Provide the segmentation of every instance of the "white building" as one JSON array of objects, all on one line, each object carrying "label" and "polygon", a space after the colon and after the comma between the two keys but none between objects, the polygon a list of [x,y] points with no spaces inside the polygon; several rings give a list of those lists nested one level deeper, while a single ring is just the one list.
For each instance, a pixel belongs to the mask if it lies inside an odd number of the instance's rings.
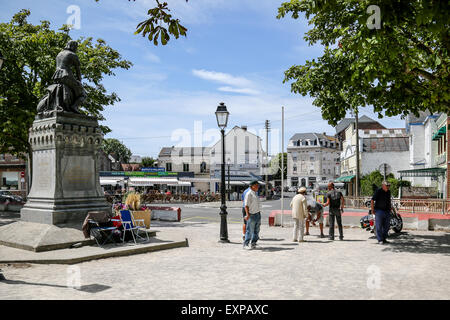
[{"label": "white building", "polygon": [[340,143],[336,138],[325,134],[313,133],[298,133],[290,138],[287,148],[287,186],[308,186],[312,187],[316,182],[326,182],[331,181],[340,176],[339,155],[340,157]]},{"label": "white building", "polygon": [[[266,154],[262,148],[261,138],[255,134],[247,130],[246,126],[236,126],[225,134],[225,159],[227,179],[228,184],[228,166],[230,173],[230,184],[233,191],[240,192],[251,180],[260,179],[263,173],[262,166]],[[220,188],[220,184],[222,157],[222,141],[220,140],[211,147],[210,160],[210,167],[211,185],[210,190],[213,192],[219,192]]]}]

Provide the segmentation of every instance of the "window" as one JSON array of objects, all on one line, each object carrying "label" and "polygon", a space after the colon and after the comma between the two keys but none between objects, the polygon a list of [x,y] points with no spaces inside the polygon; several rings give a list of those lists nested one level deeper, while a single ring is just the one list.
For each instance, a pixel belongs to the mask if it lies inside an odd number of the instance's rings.
[{"label": "window", "polygon": [[201,173],[205,173],[206,171],[206,162],[202,162],[200,165],[200,171]]},{"label": "window", "polygon": [[328,169],[328,174],[331,174],[331,169]]},{"label": "window", "polygon": [[189,170],[189,164],[187,163],[183,163],[183,170],[184,172],[188,172]]},{"label": "window", "polygon": [[0,154],[0,161],[5,161],[5,155],[4,154]]},{"label": "window", "polygon": [[170,162],[166,163],[166,171],[171,172],[172,170],[172,163],[168,163]]},{"label": "window", "polygon": [[19,173],[20,172],[2,172],[2,186],[11,189],[18,189]]},{"label": "window", "polygon": [[297,170],[297,166],[293,166],[293,171],[296,172]]},{"label": "window", "polygon": [[310,170],[310,174],[314,174],[314,170]]},{"label": "window", "polygon": [[323,169],[323,174],[326,174],[326,169]]},{"label": "window", "polygon": [[310,161],[315,161],[315,158],[314,157],[310,157]]}]

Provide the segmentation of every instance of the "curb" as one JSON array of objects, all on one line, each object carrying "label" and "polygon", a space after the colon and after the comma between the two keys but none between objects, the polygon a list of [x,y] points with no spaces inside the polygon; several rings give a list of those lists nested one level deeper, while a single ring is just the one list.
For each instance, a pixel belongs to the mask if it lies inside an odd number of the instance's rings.
[{"label": "curb", "polygon": [[45,258],[41,259],[37,258],[4,260],[0,260],[0,264],[15,263],[23,263],[46,264],[74,264],[82,262],[107,258],[125,256],[169,249],[183,247],[188,247],[188,239],[186,238],[182,241],[175,241],[163,244],[149,245],[136,248],[134,246],[133,248],[119,249],[118,250],[106,253],[94,254],[70,258]]}]

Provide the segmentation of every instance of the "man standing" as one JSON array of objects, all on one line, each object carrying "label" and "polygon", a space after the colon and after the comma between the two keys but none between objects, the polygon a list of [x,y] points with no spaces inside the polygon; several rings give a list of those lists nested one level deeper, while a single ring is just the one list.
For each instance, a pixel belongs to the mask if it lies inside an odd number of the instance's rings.
[{"label": "man standing", "polygon": [[[307,201],[305,196],[306,192],[306,187],[302,187],[298,189],[298,195],[294,196],[289,206],[292,208],[292,217],[294,221],[293,242],[304,242],[304,226],[305,220],[308,215],[307,205]],[[299,235],[299,230],[300,232],[300,238]]]},{"label": "man standing", "polygon": [[[246,194],[244,199],[244,203],[246,214],[245,220],[247,220],[245,237],[243,245],[244,249],[252,249],[256,248],[256,243],[259,239],[259,234],[261,222],[261,207],[259,199],[257,192],[259,188],[259,185],[257,181],[252,181],[250,184],[250,190]],[[251,245],[249,248],[249,242]]]},{"label": "man standing", "polygon": [[313,200],[309,200],[308,203],[307,207],[308,211],[308,218],[306,221],[306,231],[305,235],[309,235],[309,227],[310,221],[315,226],[315,222],[319,222],[320,234],[320,238],[324,238],[325,236],[323,233],[323,220],[324,222],[323,213],[323,206],[319,203]]},{"label": "man standing", "polygon": [[246,228],[246,217],[247,215],[245,207],[245,197],[247,193],[250,189],[250,187],[246,188],[243,193],[241,198],[243,203],[242,209],[243,217],[243,240],[245,240]]},{"label": "man standing", "polygon": [[325,207],[329,205],[329,239],[334,241],[334,233],[335,219],[336,219],[338,226],[340,236],[339,239],[343,241],[343,233],[342,220],[341,213],[343,212],[344,204],[344,198],[341,192],[335,190],[334,183],[329,181],[328,186],[328,193],[326,194],[327,202],[323,206]]},{"label": "man standing", "polygon": [[388,181],[382,181],[382,187],[375,192],[371,200],[371,209],[375,214],[376,232],[376,236],[379,244],[385,244],[389,242],[386,240],[390,226],[391,195],[390,190],[389,191],[390,185]]}]

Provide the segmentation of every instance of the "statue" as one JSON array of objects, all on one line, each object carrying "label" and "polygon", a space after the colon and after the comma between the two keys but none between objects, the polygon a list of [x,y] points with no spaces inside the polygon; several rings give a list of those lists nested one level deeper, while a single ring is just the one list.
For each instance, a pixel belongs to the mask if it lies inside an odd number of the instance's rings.
[{"label": "statue", "polygon": [[[45,95],[38,104],[37,109],[38,117],[43,118],[50,117],[54,111],[59,112],[65,111],[79,114],[80,113],[78,109],[86,99],[87,95],[81,82],[80,62],[76,53],[78,45],[76,41],[71,40],[67,44],[65,48],[56,56],[56,70],[52,78],[54,83],[46,88],[47,93]],[[75,76],[74,76],[72,68],[75,68]]]}]

